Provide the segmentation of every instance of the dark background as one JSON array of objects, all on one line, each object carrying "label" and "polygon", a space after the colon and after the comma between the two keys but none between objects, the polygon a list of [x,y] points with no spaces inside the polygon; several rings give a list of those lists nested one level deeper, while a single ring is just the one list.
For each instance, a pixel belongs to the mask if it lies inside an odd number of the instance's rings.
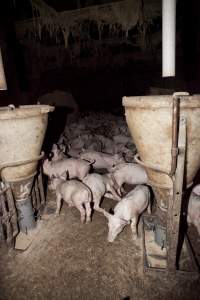
[{"label": "dark background", "polygon": [[[161,63],[161,43],[159,43],[155,49],[140,49],[125,43],[116,43],[101,46],[100,52],[102,55],[103,59],[92,60],[93,54],[83,47],[79,59],[79,63],[75,62],[69,63],[66,54],[66,63],[62,65],[43,72],[33,77],[30,76],[30,71],[27,66],[31,65],[31,58],[26,56],[27,51],[26,46],[21,41],[17,40],[15,30],[15,21],[23,20],[32,17],[32,9],[28,0],[22,0],[10,1],[5,1],[4,6],[0,11],[0,43],[2,50],[8,87],[8,91],[0,91],[0,97],[1,105],[6,105],[11,103],[18,104],[23,104],[36,103],[39,96],[47,92],[57,89],[70,90],[74,97],[81,107],[111,110],[121,105],[121,97],[125,95],[143,95],[148,94],[150,86],[157,86],[163,88],[169,88],[177,91],[186,90],[191,93],[199,93],[200,67],[199,55],[200,51],[199,43],[200,37],[200,27],[199,20],[200,4],[198,0],[181,0],[177,1],[177,34],[178,32],[176,59],[176,77],[166,78],[161,77],[162,68]],[[115,2],[106,0],[98,1],[66,1],[46,0],[46,3],[58,11],[80,8],[84,6],[109,2]],[[161,33],[161,18],[157,18],[151,28],[152,32],[156,30]],[[35,62],[39,65],[43,63],[43,57]],[[130,38],[135,29],[134,27],[130,33]],[[59,52],[63,49],[62,44],[59,47]],[[53,46],[51,40],[48,47]]]}]

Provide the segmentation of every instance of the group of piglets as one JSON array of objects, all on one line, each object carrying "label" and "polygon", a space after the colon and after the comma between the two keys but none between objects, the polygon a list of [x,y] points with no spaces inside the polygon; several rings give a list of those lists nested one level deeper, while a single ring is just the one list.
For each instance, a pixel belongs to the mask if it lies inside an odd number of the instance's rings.
[{"label": "group of piglets", "polygon": [[[66,123],[66,127],[57,144],[54,144],[50,153],[43,163],[43,170],[50,180],[49,188],[55,191],[57,204],[56,215],[60,212],[62,199],[70,206],[74,206],[80,211],[82,223],[91,221],[91,203],[93,203],[94,210],[101,212],[108,220],[108,241],[112,242],[127,224],[131,224],[133,238],[137,238],[137,228],[138,218],[142,212],[146,210],[150,213],[150,191],[148,185],[148,180],[146,172],[143,167],[133,162],[136,148],[128,131],[126,123],[123,117],[115,116],[111,114],[102,113],[86,112],[77,116],[74,122]],[[200,185],[194,188],[191,194],[189,202],[187,219],[189,223],[194,223],[200,235]],[[101,202],[104,197],[119,201],[114,210],[114,214],[109,213],[100,207]],[[131,185],[136,185],[136,187],[126,194],[123,186],[125,183]]]},{"label": "group of piglets", "polygon": [[66,151],[69,156],[74,158],[78,158],[81,152],[87,151],[87,153],[82,154],[82,158],[87,159],[91,157],[91,151],[100,152],[115,155],[115,161],[120,156],[124,157],[127,162],[132,162],[134,158],[136,152],[136,148],[134,144],[123,116],[118,116],[108,113],[102,112],[86,111],[76,114],[75,120],[71,119],[69,120],[71,121],[66,123],[66,127],[58,142],[59,146],[60,145],[66,144]]},{"label": "group of piglets", "polygon": [[[115,155],[101,153],[93,151],[89,157],[83,157],[77,158],[67,157],[59,147],[54,144],[50,155],[51,159],[46,158],[43,163],[43,170],[50,180],[49,188],[55,191],[57,204],[56,211],[56,215],[60,213],[62,199],[70,206],[75,206],[80,212],[82,223],[91,221],[92,203],[94,210],[101,212],[108,220],[109,232],[107,241],[112,242],[123,229],[126,225],[131,223],[131,226],[134,239],[137,235],[137,224],[139,215],[150,205],[150,195],[149,188],[145,185],[147,182],[147,175],[144,169],[135,163],[126,163],[122,157],[117,160]],[[100,207],[103,197],[111,198],[119,202],[114,209],[114,214],[109,213]],[[122,196],[124,192],[123,187],[123,183],[138,185],[132,190],[124,196]],[[101,169],[107,172],[103,174],[97,173]],[[96,172],[91,173],[92,169]]]}]

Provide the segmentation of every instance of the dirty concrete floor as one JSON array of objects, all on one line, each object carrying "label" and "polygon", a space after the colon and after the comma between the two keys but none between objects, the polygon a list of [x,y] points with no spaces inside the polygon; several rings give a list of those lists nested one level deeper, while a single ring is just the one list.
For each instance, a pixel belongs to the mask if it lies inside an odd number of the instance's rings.
[{"label": "dirty concrete floor", "polygon": [[[142,241],[141,237],[136,241],[131,240],[131,231],[129,226],[121,233],[114,243],[108,243],[106,239],[107,235],[107,221],[104,216],[96,212],[94,213],[92,223],[82,225],[80,221],[80,216],[76,208],[68,208],[64,203],[60,216],[56,218],[52,216],[48,219],[40,221],[40,229],[39,233],[27,251],[23,252],[15,252],[11,251],[6,255],[1,255],[0,262],[0,299],[6,300],[43,299],[84,299],[88,300],[119,299],[139,299],[143,300],[158,299],[199,299],[200,283],[198,279],[175,276],[168,276],[161,273],[149,275],[143,275],[142,248]],[[113,201],[105,198],[103,205],[107,210],[117,204]],[[48,205],[49,211],[51,210],[51,205],[55,207],[55,203],[50,201]]]}]

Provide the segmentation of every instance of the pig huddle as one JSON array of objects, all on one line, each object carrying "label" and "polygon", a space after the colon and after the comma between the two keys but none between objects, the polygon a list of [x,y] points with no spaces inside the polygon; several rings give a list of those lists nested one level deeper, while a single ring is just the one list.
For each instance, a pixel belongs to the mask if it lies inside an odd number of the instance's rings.
[{"label": "pig huddle", "polygon": [[[105,158],[103,154],[96,152],[95,155],[89,158],[94,160],[92,162],[82,158],[68,158],[59,147],[54,144],[52,149],[51,160],[46,158],[43,163],[43,171],[50,179],[49,189],[56,191],[56,215],[60,213],[62,199],[70,206],[75,206],[80,212],[82,223],[91,221],[92,203],[94,210],[101,212],[108,220],[109,233],[108,234],[108,241],[112,242],[127,224],[131,224],[131,228],[133,233],[133,238],[137,237],[137,225],[139,215],[148,207],[150,207],[150,195],[149,188],[143,184],[147,183],[147,175],[144,169],[140,166],[134,163],[128,163],[123,160],[115,160],[115,155],[107,154]],[[107,197],[120,202],[115,206],[113,215],[104,210],[100,206],[103,197]],[[122,196],[123,188],[123,183],[135,184],[137,187],[124,196]],[[96,173],[102,168],[108,172],[104,174]],[[92,168],[95,172],[91,173]]]},{"label": "pig huddle", "polygon": [[[127,127],[125,119],[121,116],[116,116],[112,114],[103,112],[94,113],[96,112],[87,111],[77,114],[74,121],[72,120],[66,123],[66,127],[58,142],[59,145],[65,145],[67,154],[71,157],[75,158],[80,157],[80,152],[83,158],[90,158],[90,151],[101,152],[114,155],[116,160],[121,156],[128,162],[132,162],[134,158],[134,154],[136,153],[136,148]],[[83,152],[88,151],[85,153]]]},{"label": "pig huddle", "polygon": [[[55,191],[57,204],[56,215],[60,212],[62,199],[70,206],[75,206],[80,212],[82,222],[91,222],[92,202],[93,204],[93,209],[102,213],[108,220],[108,241],[112,242],[127,224],[131,224],[131,228],[133,233],[133,238],[137,237],[137,228],[138,218],[143,211],[147,209],[150,214],[150,194],[147,175],[144,169],[139,165],[133,162],[136,148],[128,131],[126,123],[123,117],[115,116],[111,114],[87,112],[85,113],[80,113],[76,118],[75,122],[66,123],[66,127],[57,144],[54,144],[48,158],[43,163],[43,171],[50,179],[50,183],[49,188]],[[187,220],[189,224],[194,224],[200,235],[200,185],[197,185],[192,191],[189,201],[188,208]],[[114,214],[109,213],[100,207],[101,202],[104,197],[110,198],[119,202],[114,209]],[[124,183],[135,185],[137,186],[126,195],[123,187]],[[102,170],[105,172],[102,176]]]}]

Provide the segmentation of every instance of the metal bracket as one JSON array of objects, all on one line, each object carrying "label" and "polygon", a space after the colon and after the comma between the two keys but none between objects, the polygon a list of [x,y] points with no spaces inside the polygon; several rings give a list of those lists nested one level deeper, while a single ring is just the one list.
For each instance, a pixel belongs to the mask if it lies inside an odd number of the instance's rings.
[{"label": "metal bracket", "polygon": [[[3,169],[4,169],[8,167],[14,167],[24,165],[41,160],[44,156],[44,152],[42,152],[41,155],[38,156],[34,158],[28,160],[18,161],[19,162],[4,163],[0,165],[0,175],[3,181],[6,182],[6,181],[3,175],[2,174]],[[36,172],[34,172],[34,173],[28,176],[22,177],[19,179],[11,181],[13,182],[17,181],[16,182],[28,179],[34,176],[35,176]]]},{"label": "metal bracket", "polygon": [[154,165],[150,163],[146,162],[144,162],[139,158],[139,154],[138,153],[134,156],[134,160],[139,164],[144,167],[148,169],[152,169],[154,171],[167,174],[168,176],[169,174],[169,170],[163,169],[158,166],[159,165]]}]

